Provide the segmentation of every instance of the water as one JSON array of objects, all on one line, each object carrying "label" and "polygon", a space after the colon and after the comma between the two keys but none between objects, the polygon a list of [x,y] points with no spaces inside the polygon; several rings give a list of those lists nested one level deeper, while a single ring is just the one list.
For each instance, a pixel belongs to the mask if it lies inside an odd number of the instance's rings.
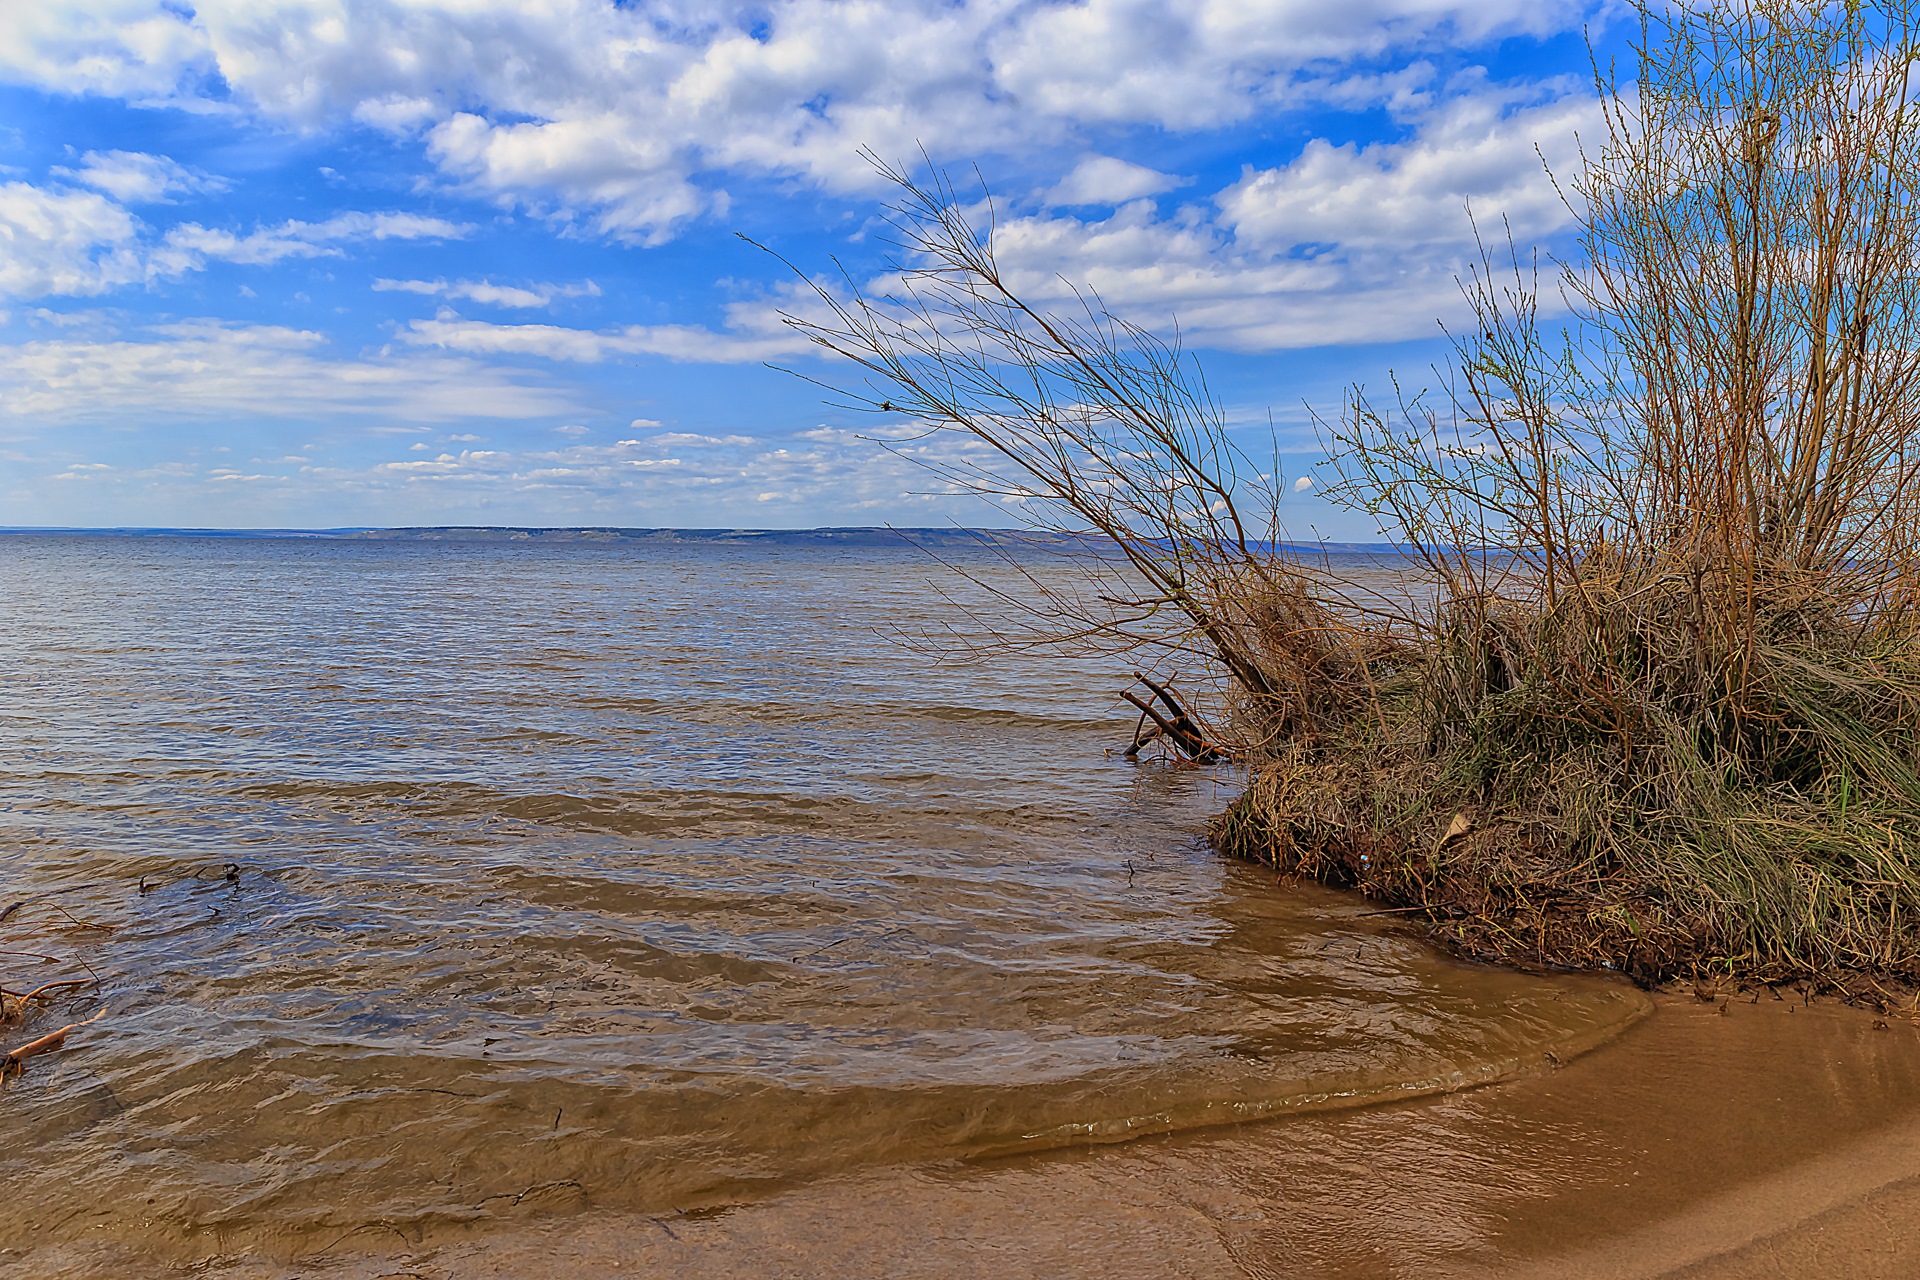
[{"label": "water", "polygon": [[[984,598],[911,549],[18,538],[0,539],[0,715],[0,904],[26,902],[0,929],[0,964],[9,990],[94,968],[105,981],[58,1020],[108,1012],[0,1093],[0,1239],[126,1239],[171,1257],[246,1246],[297,1255],[376,1222],[413,1240],[444,1228],[582,1208],[662,1210],[745,1200],[849,1169],[1086,1143],[1429,1092],[1527,1071],[1608,1038],[1646,1007],[1612,983],[1451,965],[1354,901],[1218,859],[1197,835],[1236,785],[1232,773],[1120,759],[1133,725],[1120,662],[1012,656],[973,666],[938,665],[881,635],[969,626],[965,604]],[[977,572],[1016,587],[1012,570],[983,557]]]}]

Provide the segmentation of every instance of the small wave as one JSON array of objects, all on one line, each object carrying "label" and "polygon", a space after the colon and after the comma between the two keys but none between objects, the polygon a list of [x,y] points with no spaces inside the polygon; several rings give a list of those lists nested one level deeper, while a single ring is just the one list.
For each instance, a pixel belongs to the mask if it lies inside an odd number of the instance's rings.
[{"label": "small wave", "polygon": [[724,724],[770,723],[781,724],[898,722],[916,720],[978,724],[997,727],[1073,730],[1112,730],[1123,722],[1120,718],[1044,713],[1008,708],[886,700],[845,701],[826,698],[805,701],[773,700],[756,701],[695,697],[679,700],[623,697],[586,699],[579,705],[590,710],[666,716],[689,723]]},{"label": "small wave", "polygon": [[[702,1070],[620,1069],[620,1050],[645,1042],[644,1030],[613,1039],[590,1054],[574,1039],[480,1034],[430,1053],[406,1052],[345,1025],[298,1040],[152,1011],[117,1050],[97,1050],[93,1070],[44,1098],[15,1098],[31,1141],[0,1157],[0,1171],[14,1179],[31,1158],[37,1193],[0,1206],[0,1230],[45,1242],[139,1232],[146,1247],[186,1255],[211,1232],[227,1246],[263,1244],[301,1254],[366,1221],[419,1233],[512,1215],[525,1187],[566,1184],[593,1204],[652,1212],[736,1200],[776,1186],[874,1164],[991,1156],[1095,1143],[1440,1094],[1538,1072],[1611,1040],[1649,1011],[1651,1002],[1630,988],[1595,982],[1539,987],[1489,1018],[1456,1050],[1341,1063],[1267,1062],[1137,1037],[1140,1063],[996,1084],[785,1086],[728,1065],[722,1042]],[[194,1053],[150,1048],[162,1024],[199,1045]],[[68,1137],[125,1153],[114,1162],[84,1159]]]},{"label": "small wave", "polygon": [[316,812],[352,822],[387,822],[414,829],[424,822],[460,830],[464,843],[512,835],[513,828],[548,829],[626,838],[736,836],[770,833],[826,834],[852,839],[874,834],[946,836],[968,823],[1030,831],[1050,824],[1080,820],[1075,815],[996,803],[991,794],[969,801],[944,792],[930,795],[919,807],[896,798],[877,799],[799,791],[738,790],[717,788],[642,788],[586,792],[518,791],[467,781],[408,782],[307,779],[257,783],[232,788],[234,798]]}]

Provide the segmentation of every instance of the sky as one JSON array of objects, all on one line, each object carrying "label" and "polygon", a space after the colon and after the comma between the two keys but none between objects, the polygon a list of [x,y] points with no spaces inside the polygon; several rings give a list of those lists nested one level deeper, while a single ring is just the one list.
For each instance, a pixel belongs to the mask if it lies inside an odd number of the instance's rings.
[{"label": "sky", "polygon": [[1291,536],[1368,541],[1371,524],[1322,500],[1313,412],[1336,413],[1345,384],[1429,380],[1473,245],[1473,216],[1550,252],[1567,250],[1570,216],[1548,173],[1571,174],[1580,138],[1599,134],[1587,39],[1607,54],[1621,27],[1606,5],[1575,0],[670,0],[66,0],[0,4],[0,526],[318,527],[474,524],[791,528],[830,525],[1017,525],[1019,513],[941,494],[939,480],[872,442],[898,425],[833,410],[801,375],[837,376],[779,321],[807,295],[794,271],[866,282],[884,275],[883,183],[859,153],[932,162],[993,194],[1001,259],[1018,288],[1045,302],[1079,282],[1130,321],[1186,336],[1241,442],[1265,458],[1277,432]]}]

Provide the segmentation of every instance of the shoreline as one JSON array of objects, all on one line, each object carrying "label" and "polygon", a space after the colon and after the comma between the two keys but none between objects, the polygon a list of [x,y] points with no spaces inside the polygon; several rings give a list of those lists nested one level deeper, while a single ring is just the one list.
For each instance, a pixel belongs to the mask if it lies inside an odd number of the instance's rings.
[{"label": "shoreline", "polygon": [[[191,1274],[362,1280],[399,1271],[431,1280],[536,1280],[576,1274],[739,1276],[1041,1276],[1448,1276],[1471,1280],[1722,1278],[1772,1274],[1912,1275],[1919,1258],[1920,1158],[1920,1026],[1827,1001],[1704,1001],[1662,994],[1655,1013],[1613,1042],[1549,1073],[1427,1099],[1041,1154],[875,1169],[801,1186],[760,1201],[679,1215],[582,1210],[416,1246],[369,1229],[297,1264],[255,1256],[208,1259]],[[23,1259],[40,1276],[105,1274],[136,1260],[112,1251],[72,1250]]]}]

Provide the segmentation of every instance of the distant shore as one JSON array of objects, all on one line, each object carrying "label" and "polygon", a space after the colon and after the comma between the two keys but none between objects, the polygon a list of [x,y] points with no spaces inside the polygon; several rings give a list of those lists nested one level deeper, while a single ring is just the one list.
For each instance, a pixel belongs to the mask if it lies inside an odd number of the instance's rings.
[{"label": "distant shore", "polygon": [[[0,536],[38,535],[43,536],[154,538],[303,539],[370,541],[437,541],[573,543],[753,543],[775,545],[894,546],[903,542],[923,546],[1064,546],[1107,541],[1103,538],[1027,529],[999,528],[857,526],[791,529],[631,527],[600,526],[453,526],[298,528],[82,527],[0,526]],[[1305,553],[1398,555],[1403,550],[1390,544],[1345,542],[1277,543],[1273,550]]]}]

